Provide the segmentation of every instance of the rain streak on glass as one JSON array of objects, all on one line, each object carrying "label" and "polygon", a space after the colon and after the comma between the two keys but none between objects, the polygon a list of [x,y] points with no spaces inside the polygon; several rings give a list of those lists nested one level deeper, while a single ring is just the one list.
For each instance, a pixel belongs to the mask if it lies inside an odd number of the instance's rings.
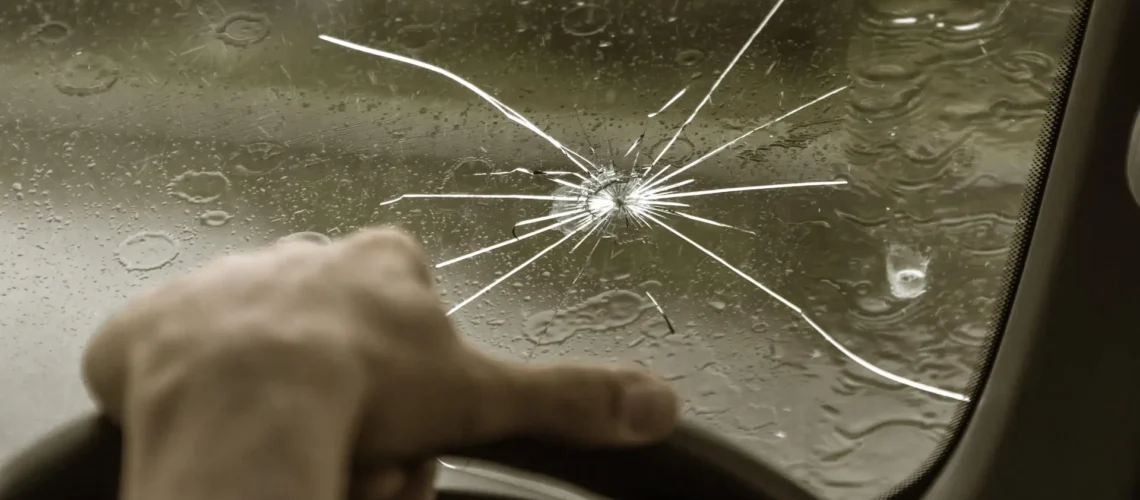
[{"label": "rain streak on glass", "polygon": [[12,449],[82,407],[87,398],[73,373],[62,369],[57,353],[77,352],[102,318],[147,283],[187,271],[218,255],[292,242],[326,244],[363,226],[397,224],[419,236],[434,265],[441,297],[465,335],[488,350],[530,362],[581,360],[644,366],[671,380],[685,399],[685,411],[831,499],[870,499],[912,474],[948,432],[983,345],[1025,186],[1060,66],[1074,0],[898,0],[512,1],[267,2],[177,0],[149,6],[114,1],[93,10],[68,1],[0,1],[0,92],[7,97],[0,111],[0,252],[0,352],[21,353],[12,360],[0,355],[0,392],[46,394],[19,414],[0,413],[0,450]]}]

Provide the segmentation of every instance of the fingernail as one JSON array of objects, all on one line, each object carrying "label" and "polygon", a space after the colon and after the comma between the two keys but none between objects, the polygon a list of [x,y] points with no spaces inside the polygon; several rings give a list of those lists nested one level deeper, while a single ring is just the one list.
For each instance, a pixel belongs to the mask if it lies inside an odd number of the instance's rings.
[{"label": "fingernail", "polygon": [[677,405],[677,400],[673,390],[663,383],[652,381],[639,381],[631,383],[624,388],[622,407],[625,424],[632,433],[639,438],[652,439],[662,437],[671,432],[676,421]]}]

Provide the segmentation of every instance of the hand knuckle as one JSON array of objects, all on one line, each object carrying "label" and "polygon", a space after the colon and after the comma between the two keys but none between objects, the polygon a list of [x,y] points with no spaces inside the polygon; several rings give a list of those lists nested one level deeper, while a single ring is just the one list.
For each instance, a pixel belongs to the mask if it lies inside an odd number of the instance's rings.
[{"label": "hand knuckle", "polygon": [[383,250],[401,252],[414,252],[418,251],[418,245],[410,235],[402,230],[395,227],[375,227],[362,230],[349,239],[350,243],[355,246],[372,250]]},{"label": "hand knuckle", "polygon": [[134,358],[138,365],[133,370],[137,376],[155,375],[157,380],[164,378],[176,384],[208,382],[220,389],[228,388],[287,386],[300,382],[308,386],[333,386],[344,381],[351,367],[349,351],[340,346],[335,335],[292,327],[279,320],[266,318],[232,321],[227,324],[216,323],[207,327],[211,332],[169,324],[164,331],[139,344],[137,354]]}]

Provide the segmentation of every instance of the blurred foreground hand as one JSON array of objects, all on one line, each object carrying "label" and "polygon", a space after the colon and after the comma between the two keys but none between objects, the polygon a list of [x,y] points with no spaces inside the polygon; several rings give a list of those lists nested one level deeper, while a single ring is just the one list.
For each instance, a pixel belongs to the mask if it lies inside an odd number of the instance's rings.
[{"label": "blurred foreground hand", "polygon": [[526,435],[589,446],[631,446],[663,439],[674,429],[678,411],[677,397],[661,380],[637,371],[579,366],[534,366],[494,359],[475,350],[458,336],[439,299],[423,251],[412,238],[396,230],[372,228],[327,245],[304,241],[286,242],[256,253],[224,257],[137,298],[100,328],[84,358],[84,378],[102,411],[122,424],[125,433],[123,498],[127,500],[421,500],[433,498],[434,455],[443,449]]}]

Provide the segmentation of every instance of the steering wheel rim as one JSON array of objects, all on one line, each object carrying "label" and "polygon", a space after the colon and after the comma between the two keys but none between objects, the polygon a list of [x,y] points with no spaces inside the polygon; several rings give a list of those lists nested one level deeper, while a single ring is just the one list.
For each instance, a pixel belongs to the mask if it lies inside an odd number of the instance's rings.
[{"label": "steering wheel rim", "polygon": [[[686,422],[665,442],[651,446],[622,450],[599,450],[579,449],[533,439],[512,439],[480,446],[446,451],[445,455],[482,460],[549,477],[615,500],[652,498],[667,499],[813,500],[817,498],[773,467],[735,447],[719,436]],[[122,432],[116,424],[98,415],[88,415],[67,423],[15,456],[0,469],[0,500],[51,500],[62,498],[77,500],[113,500],[118,498],[122,450]]]}]

